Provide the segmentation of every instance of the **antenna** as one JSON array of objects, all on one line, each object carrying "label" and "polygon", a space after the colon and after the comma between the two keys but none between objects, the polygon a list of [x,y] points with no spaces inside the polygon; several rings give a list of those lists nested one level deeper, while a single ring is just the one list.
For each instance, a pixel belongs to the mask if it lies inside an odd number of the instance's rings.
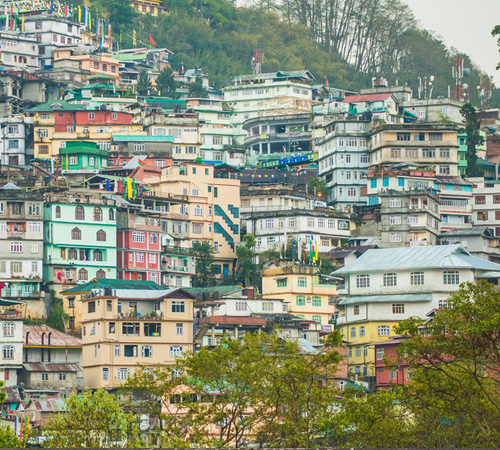
[{"label": "antenna", "polygon": [[257,75],[261,75],[262,71],[262,64],[264,60],[264,52],[260,49],[254,49],[254,54],[251,61],[251,65],[253,70],[253,74],[259,76]]}]

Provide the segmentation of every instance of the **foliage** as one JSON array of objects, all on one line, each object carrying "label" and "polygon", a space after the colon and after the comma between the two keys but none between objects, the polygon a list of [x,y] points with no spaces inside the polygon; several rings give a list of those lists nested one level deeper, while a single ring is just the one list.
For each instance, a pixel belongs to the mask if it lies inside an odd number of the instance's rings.
[{"label": "foliage", "polygon": [[252,234],[246,234],[243,239],[244,240],[243,244],[238,246],[236,250],[237,262],[236,268],[237,276],[237,281],[246,285],[257,285],[259,282],[259,273],[258,266],[255,262],[256,256],[254,250],[256,243],[255,236]]},{"label": "foliage", "polygon": [[175,99],[179,97],[176,91],[178,85],[177,81],[173,77],[172,71],[169,67],[165,67],[159,74],[156,80],[156,83],[160,96],[167,97]]},{"label": "foliage", "polygon": [[499,394],[500,380],[500,292],[487,282],[480,281],[475,284],[465,283],[448,299],[449,309],[435,315],[432,322],[424,324],[419,320],[411,319],[401,322],[395,332],[407,338],[401,346],[401,350],[413,370],[413,382],[410,387],[416,426],[420,428],[420,436],[424,436],[423,429],[435,429],[436,431],[419,443],[423,446],[480,447],[497,447],[500,443],[500,398]]},{"label": "foliage", "polygon": [[192,248],[196,263],[196,275],[194,275],[192,281],[194,287],[209,287],[215,285],[215,271],[213,265],[215,258],[215,249],[207,242],[193,241]]},{"label": "foliage", "polygon": [[[493,29],[491,33],[493,37],[499,36],[497,40],[497,45],[499,48],[499,52],[500,50],[500,25],[496,25]],[[500,62],[498,65],[497,63],[496,69],[499,70],[500,68]]]},{"label": "foliage", "polygon": [[47,318],[47,325],[60,331],[65,332],[65,322],[69,319],[69,315],[65,312],[62,299],[52,297],[54,298],[53,303]]},{"label": "foliage", "polygon": [[197,73],[194,83],[190,84],[188,94],[190,97],[199,98],[204,98],[208,97],[208,93],[207,91],[203,86],[203,81],[202,77],[198,74]]},{"label": "foliage", "polygon": [[467,151],[466,156],[467,164],[466,175],[470,177],[478,177],[484,175],[484,171],[476,167],[477,161],[477,146],[483,144],[484,140],[483,136],[480,134],[481,122],[477,117],[475,107],[469,103],[465,103],[461,108],[460,111],[465,120],[465,132],[467,136]]},{"label": "foliage", "polygon": [[323,178],[315,177],[310,177],[307,182],[307,187],[310,195],[313,195],[317,197],[321,197],[325,201],[327,201],[331,190],[327,185],[325,180]]},{"label": "foliage", "polygon": [[48,448],[103,448],[116,447],[120,448],[143,447],[134,415],[124,412],[120,402],[116,397],[108,393],[103,388],[93,392],[89,390],[83,391],[81,395],[72,394],[66,401],[66,412],[50,416],[47,425],[44,430],[47,437],[46,444]]},{"label": "foliage", "polygon": [[15,434],[13,429],[7,426],[0,426],[0,448],[21,448],[25,446],[20,441]]},{"label": "foliage", "polygon": [[146,96],[150,95],[154,93],[154,89],[149,78],[148,71],[145,69],[141,69],[139,72],[138,76],[137,87],[137,91],[138,95],[142,96]]}]

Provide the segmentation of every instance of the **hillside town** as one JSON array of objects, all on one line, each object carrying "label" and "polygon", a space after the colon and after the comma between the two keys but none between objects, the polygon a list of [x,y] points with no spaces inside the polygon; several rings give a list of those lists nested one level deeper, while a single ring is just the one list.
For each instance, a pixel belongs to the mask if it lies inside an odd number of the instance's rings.
[{"label": "hillside town", "polygon": [[[285,339],[295,340],[304,354],[318,354],[330,333],[340,330],[343,344],[335,382],[371,393],[410,383],[411,371],[405,363],[386,364],[403,340],[394,330],[397,323],[414,316],[428,322],[448,307],[448,297],[459,290],[461,283],[485,280],[497,286],[500,278],[500,109],[488,109],[488,91],[482,92],[482,107],[471,107],[465,87],[463,61],[457,57],[455,82],[446,98],[432,98],[432,90],[413,91],[409,86],[391,85],[384,78],[373,78],[372,87],[355,93],[316,78],[307,70],[263,71],[264,54],[257,48],[252,61],[253,73],[237,75],[217,89],[201,67],[171,70],[175,95],[163,96],[159,76],[170,67],[171,50],[150,43],[121,49],[109,25],[91,20],[85,7],[72,8],[62,4],[25,8],[16,3],[17,13],[10,12],[0,31],[1,58],[0,87],[0,320],[2,351],[0,378],[7,396],[2,406],[2,420],[16,424],[27,416],[31,427],[44,428],[50,415],[65,412],[65,401],[72,393],[103,388],[113,393],[141,367],[173,366],[182,355],[220,346],[224,338],[239,340],[249,333],[281,331]],[[133,0],[135,11],[159,15],[164,8],[158,0]],[[245,262],[242,247],[251,255]]]}]

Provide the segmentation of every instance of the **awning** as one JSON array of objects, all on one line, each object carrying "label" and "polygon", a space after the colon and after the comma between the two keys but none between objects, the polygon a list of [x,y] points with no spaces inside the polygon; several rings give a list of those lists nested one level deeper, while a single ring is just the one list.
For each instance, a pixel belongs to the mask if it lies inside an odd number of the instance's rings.
[{"label": "awning", "polygon": [[478,275],[476,278],[484,279],[491,278],[500,278],[500,272],[496,271],[487,271]]},{"label": "awning", "polygon": [[14,300],[9,300],[1,298],[0,299],[0,306],[11,306],[15,305],[26,304],[25,302]]},{"label": "awning", "polygon": [[282,280],[286,280],[287,278],[287,276],[278,276],[280,277],[276,277],[273,279],[279,281]]}]

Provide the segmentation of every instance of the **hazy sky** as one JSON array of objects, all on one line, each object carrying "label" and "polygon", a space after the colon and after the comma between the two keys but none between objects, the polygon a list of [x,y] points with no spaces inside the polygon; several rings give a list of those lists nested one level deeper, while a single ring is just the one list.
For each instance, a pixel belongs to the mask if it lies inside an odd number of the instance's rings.
[{"label": "hazy sky", "polygon": [[500,24],[500,0],[402,0],[412,8],[415,16],[419,21],[423,28],[434,31],[441,36],[448,47],[454,47],[470,56],[477,66],[489,74],[494,76],[495,85],[500,86],[500,71],[494,70],[500,59],[496,39],[491,35],[491,31],[495,25]]}]

